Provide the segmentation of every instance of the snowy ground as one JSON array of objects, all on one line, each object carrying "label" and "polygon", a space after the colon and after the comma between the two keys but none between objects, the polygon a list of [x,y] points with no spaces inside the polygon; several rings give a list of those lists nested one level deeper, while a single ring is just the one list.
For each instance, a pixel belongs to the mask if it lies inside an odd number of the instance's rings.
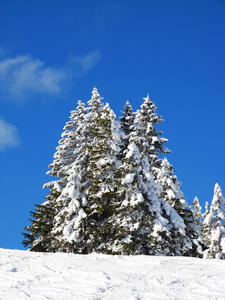
[{"label": "snowy ground", "polygon": [[110,256],[93,254],[89,255],[55,254],[35,253],[24,251],[0,249],[0,300],[26,299],[33,300],[49,299],[54,300],[80,300],[98,300],[102,299],[106,300],[139,300],[144,299],[149,300],[184,299],[191,300],[200,299],[204,300],[209,299],[225,299],[225,261],[217,260],[206,260],[194,258],[174,257],[132,256]]}]

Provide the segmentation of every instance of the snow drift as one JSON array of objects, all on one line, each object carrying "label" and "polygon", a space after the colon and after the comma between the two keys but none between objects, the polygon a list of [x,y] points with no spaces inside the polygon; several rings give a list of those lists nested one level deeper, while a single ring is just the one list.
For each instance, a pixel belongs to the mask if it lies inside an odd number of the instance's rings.
[{"label": "snow drift", "polygon": [[183,257],[141,256],[113,256],[97,254],[84,255],[64,254],[60,253],[52,254],[13,250],[0,249],[0,300],[24,299],[41,300],[68,300],[72,299],[93,300],[111,300],[115,299],[126,300],[141,300],[192,299],[225,299],[224,281],[225,279],[225,262],[221,260],[207,260],[195,258]]}]

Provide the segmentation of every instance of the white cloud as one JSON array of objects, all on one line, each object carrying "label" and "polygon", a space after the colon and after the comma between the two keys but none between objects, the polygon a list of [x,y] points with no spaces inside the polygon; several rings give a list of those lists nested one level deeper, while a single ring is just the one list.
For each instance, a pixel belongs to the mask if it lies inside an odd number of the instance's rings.
[{"label": "white cloud", "polygon": [[15,126],[0,119],[0,151],[2,151],[9,147],[15,147],[19,145],[19,136],[17,128]]},{"label": "white cloud", "polygon": [[96,63],[100,60],[101,56],[100,52],[97,50],[91,52],[86,55],[77,57],[72,56],[71,58],[71,62],[74,67],[74,72],[76,76],[83,76],[94,67]]},{"label": "white cloud", "polygon": [[0,81],[4,89],[9,92],[14,96],[19,97],[23,96],[27,92],[35,92],[41,94],[47,94],[56,95],[60,93],[61,89],[61,83],[65,76],[65,72],[61,71],[49,67],[45,67],[44,63],[37,59],[34,59],[29,56],[25,55],[26,56],[18,56],[14,58],[8,58],[0,62]]},{"label": "white cloud", "polygon": [[0,62],[0,90],[4,93],[8,94],[11,98],[16,100],[26,98],[27,93],[45,94],[53,96],[60,95],[64,87],[71,79],[71,77],[82,77],[93,68],[100,58],[100,52],[96,50],[87,54],[87,55],[76,57],[77,56],[72,56],[68,64],[63,67],[64,68],[58,69],[47,66],[39,59],[35,59],[28,55],[22,55],[14,57],[2,59]]}]

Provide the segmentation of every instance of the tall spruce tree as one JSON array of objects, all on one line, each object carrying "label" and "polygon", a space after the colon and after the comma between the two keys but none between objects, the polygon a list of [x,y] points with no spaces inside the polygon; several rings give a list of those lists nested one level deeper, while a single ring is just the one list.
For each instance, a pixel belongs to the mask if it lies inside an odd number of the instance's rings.
[{"label": "tall spruce tree", "polygon": [[88,170],[92,153],[90,153],[94,140],[93,131],[97,128],[96,120],[100,119],[103,113],[104,104],[96,88],[94,88],[92,92],[92,98],[88,101],[89,107],[86,109],[78,109],[72,112],[73,119],[76,121],[73,133],[73,144],[72,155],[73,161],[66,169],[66,174],[67,182],[60,196],[57,200],[58,206],[61,207],[54,220],[54,225],[52,232],[56,238],[54,241],[59,251],[79,253],[88,253],[87,241],[89,238],[85,235],[84,226],[81,222],[86,216],[87,205],[89,197],[88,192],[89,187],[92,181],[88,176]]},{"label": "tall spruce tree", "polygon": [[[136,116],[134,122],[136,128],[134,132],[135,138],[136,140],[138,136],[138,143],[143,148],[139,149],[146,154],[148,158],[151,168],[155,167],[153,174],[157,171],[156,167],[161,168],[159,155],[165,154],[166,153],[170,153],[170,150],[163,145],[168,141],[168,139],[161,137],[162,133],[163,132],[156,129],[156,125],[157,125],[164,121],[161,116],[157,115],[156,110],[157,108],[154,103],[150,100],[149,95],[145,98],[140,110],[137,110]],[[132,142],[132,135],[131,140]]]},{"label": "tall spruce tree", "polygon": [[[107,104],[104,108],[101,98],[96,88],[93,88],[92,97],[88,103],[89,105],[88,112],[77,127],[76,132],[76,139],[80,141],[79,147],[77,147],[74,153],[75,159],[68,171],[68,182],[64,188],[57,202],[61,203],[61,208],[54,220],[54,227],[52,230],[56,238],[58,251],[81,253],[90,253],[93,251],[100,251],[104,244],[105,239],[110,237],[106,232],[107,217],[110,213],[111,200],[116,184],[113,178],[115,169],[118,163],[117,157],[120,150],[119,146],[121,133],[114,114]],[[105,218],[104,226],[101,224]]]},{"label": "tall spruce tree", "polygon": [[202,256],[203,250],[202,248],[203,244],[201,238],[199,241],[199,227],[196,227],[196,219],[184,196],[183,192],[181,190],[181,182],[179,182],[176,175],[174,175],[174,170],[172,166],[165,157],[161,162],[161,169],[158,169],[156,173],[157,174],[156,181],[162,188],[160,195],[161,199],[169,203],[170,205],[177,213],[183,220],[182,230],[177,238],[177,243],[180,243],[179,248],[181,248],[183,255]]},{"label": "tall spruce tree", "polygon": [[90,184],[87,191],[88,199],[88,203],[86,211],[87,215],[82,221],[82,225],[84,230],[83,235],[84,233],[87,254],[93,251],[107,253],[107,244],[109,240],[113,239],[108,221],[110,217],[114,214],[114,207],[116,199],[115,194],[117,189],[118,181],[115,177],[115,174],[120,164],[118,157],[120,152],[121,137],[121,133],[119,129],[119,125],[115,118],[115,113],[110,109],[108,104],[106,104],[100,117],[95,119],[95,123],[91,130],[93,141],[89,148],[90,154],[88,170],[87,176],[90,180]]},{"label": "tall spruce tree", "polygon": [[[162,254],[166,255],[173,254],[179,255],[182,253],[174,242],[175,232],[179,233],[183,225],[183,234],[185,235],[183,220],[170,205],[158,198],[161,188],[155,181],[151,170],[152,158],[164,152],[170,151],[162,145],[167,141],[159,136],[163,133],[157,131],[153,126],[162,121],[162,118],[157,116],[155,112],[155,106],[147,97],[137,114],[135,119],[126,126],[127,148],[124,152],[123,163],[118,173],[122,186],[119,187],[120,192],[118,198],[122,195],[123,200],[118,208],[112,223],[112,231],[114,231],[115,239],[111,246],[111,252],[118,254]],[[183,248],[188,247],[185,244]],[[124,122],[121,127],[123,128]]]},{"label": "tall spruce tree", "polygon": [[214,194],[210,208],[210,210],[207,209],[203,223],[203,237],[207,248],[204,252],[204,258],[210,258],[225,259],[225,250],[222,246],[224,245],[225,237],[225,199],[222,194],[220,186],[216,182],[214,190]]},{"label": "tall spruce tree", "polygon": [[62,138],[59,142],[59,145],[55,154],[53,163],[48,166],[51,170],[46,173],[54,177],[52,181],[45,184],[44,187],[50,188],[50,191],[44,203],[40,205],[36,205],[36,211],[31,213],[32,219],[29,220],[33,223],[31,225],[24,228],[29,233],[22,233],[25,237],[23,244],[26,246],[30,246],[30,250],[36,251],[36,249],[42,249],[42,251],[58,251],[59,245],[54,232],[52,232],[55,222],[55,218],[62,209],[62,199],[64,192],[61,198],[60,197],[63,190],[67,185],[69,174],[68,170],[70,169],[77,155],[76,152],[80,144],[76,130],[80,131],[82,121],[86,112],[84,104],[79,100],[77,110],[71,111],[70,121],[66,123],[66,125],[62,134]]},{"label": "tall spruce tree", "polygon": [[77,110],[78,111],[72,111],[73,121],[74,119],[73,143],[71,143],[74,147],[71,149],[72,153],[72,163],[66,166],[65,175],[66,179],[66,183],[60,195],[56,201],[58,209],[58,212],[54,219],[54,225],[52,229],[52,233],[55,237],[54,242],[54,246],[60,251],[78,253],[81,239],[80,234],[80,227],[79,227],[81,219],[86,216],[85,211],[85,207],[87,202],[86,197],[84,192],[88,185],[87,178],[87,171],[89,155],[87,147],[89,141],[90,131],[89,125],[86,122],[86,110],[78,108],[84,108],[84,106],[80,101]]}]

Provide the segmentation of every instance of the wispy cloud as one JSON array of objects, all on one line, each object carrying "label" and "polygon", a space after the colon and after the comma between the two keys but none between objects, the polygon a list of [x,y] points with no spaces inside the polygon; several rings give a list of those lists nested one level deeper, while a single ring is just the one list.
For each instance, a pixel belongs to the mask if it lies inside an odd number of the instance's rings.
[{"label": "wispy cloud", "polygon": [[44,63],[37,59],[34,59],[27,55],[23,56],[18,56],[14,58],[8,58],[0,62],[0,81],[3,88],[8,92],[14,96],[19,97],[23,96],[27,92],[33,92],[41,94],[45,94],[56,95],[60,93],[61,89],[61,83],[66,75],[64,71],[57,70],[53,68],[44,66]]},{"label": "wispy cloud", "polygon": [[100,60],[101,56],[100,52],[97,50],[91,52],[86,55],[77,57],[73,56],[71,56],[71,62],[73,66],[73,69],[76,76],[83,76],[92,69],[99,60]]},{"label": "wispy cloud", "polygon": [[70,81],[71,77],[81,77],[85,75],[93,68],[100,58],[100,52],[96,50],[83,56],[75,57],[77,56],[72,56],[68,64],[59,69],[47,66],[45,63],[38,59],[35,59],[28,55],[22,55],[14,57],[6,58],[0,61],[0,90],[5,93],[9,94],[14,99],[21,99],[29,93],[44,94],[55,96],[60,95],[66,83]]},{"label": "wispy cloud", "polygon": [[9,147],[15,147],[19,145],[19,134],[17,129],[15,126],[0,119],[0,151],[2,151]]}]

